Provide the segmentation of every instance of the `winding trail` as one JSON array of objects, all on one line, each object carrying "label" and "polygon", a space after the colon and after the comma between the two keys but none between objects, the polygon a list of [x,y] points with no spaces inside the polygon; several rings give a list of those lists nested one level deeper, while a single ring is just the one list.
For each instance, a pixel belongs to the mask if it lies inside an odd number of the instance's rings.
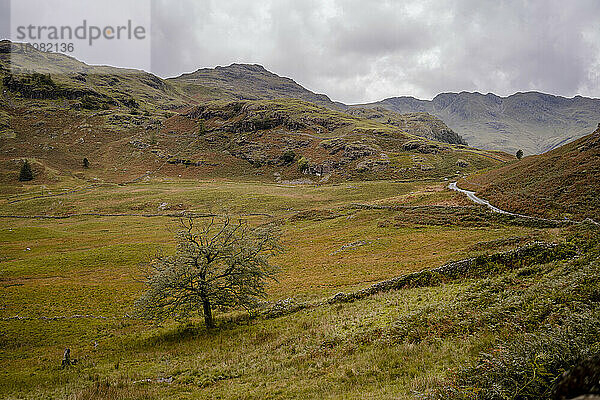
[{"label": "winding trail", "polygon": [[584,223],[589,222],[596,225],[600,225],[599,223],[590,218],[583,221],[578,221],[569,219],[557,220],[530,216],[511,212],[500,209],[494,206],[488,201],[477,196],[474,191],[465,190],[458,187],[457,182],[453,182],[448,185],[449,189],[457,191],[467,195],[470,200],[478,204],[488,207],[491,211],[507,215],[530,219],[548,222],[559,223],[569,223],[580,224]]},{"label": "winding trail", "polygon": [[466,194],[469,199],[474,202],[478,204],[483,205],[489,208],[494,212],[515,216],[523,217],[528,218],[535,218],[502,210],[490,204],[490,202],[484,199],[480,198],[476,196],[474,191],[472,191],[461,189],[457,186],[457,182],[453,182],[448,185],[449,189],[457,191]]}]

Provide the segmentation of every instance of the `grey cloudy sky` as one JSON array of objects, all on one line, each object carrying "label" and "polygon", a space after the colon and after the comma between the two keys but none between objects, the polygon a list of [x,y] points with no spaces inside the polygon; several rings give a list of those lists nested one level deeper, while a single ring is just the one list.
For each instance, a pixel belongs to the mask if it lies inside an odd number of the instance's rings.
[{"label": "grey cloudy sky", "polygon": [[442,1],[286,0],[251,1],[241,0],[170,1],[164,0],[157,3],[153,13],[154,44],[153,70],[161,76],[173,76],[185,71],[237,62],[259,63],[275,73],[291,77],[311,90],[325,93],[334,99],[350,103],[372,101],[403,94],[429,99],[440,92],[468,90],[508,95],[517,91],[536,90],[567,96],[582,95],[600,98],[600,0],[485,1],[481,0]]},{"label": "grey cloudy sky", "polygon": [[443,91],[477,91],[507,95],[518,91],[535,90],[567,96],[580,95],[600,97],[600,0],[511,0],[414,0],[402,1],[362,0],[154,0],[152,15],[152,72],[164,77],[174,76],[201,68],[240,62],[261,64],[277,74],[290,77],[311,90],[328,94],[331,98],[348,103],[373,101],[393,96],[410,95],[428,99]]}]

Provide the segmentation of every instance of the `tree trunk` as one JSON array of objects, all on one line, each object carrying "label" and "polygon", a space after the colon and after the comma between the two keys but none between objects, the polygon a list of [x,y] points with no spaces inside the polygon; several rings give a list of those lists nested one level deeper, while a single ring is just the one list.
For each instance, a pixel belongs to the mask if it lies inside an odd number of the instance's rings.
[{"label": "tree trunk", "polygon": [[214,328],[214,322],[213,320],[211,306],[209,300],[206,298],[202,300],[203,304],[203,311],[205,323],[205,326],[210,329],[210,328]]}]

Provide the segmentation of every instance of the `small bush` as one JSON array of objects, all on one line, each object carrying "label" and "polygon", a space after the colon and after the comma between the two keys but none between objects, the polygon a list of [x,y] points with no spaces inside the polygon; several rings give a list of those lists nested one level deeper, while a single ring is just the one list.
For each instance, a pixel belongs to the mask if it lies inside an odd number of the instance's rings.
[{"label": "small bush", "polygon": [[206,132],[206,130],[205,126],[204,121],[200,120],[198,123],[197,131],[197,135],[199,136],[203,136]]},{"label": "small bush", "polygon": [[298,161],[298,169],[303,173],[307,171],[309,167],[309,160],[304,157],[301,157]]},{"label": "small bush", "polygon": [[517,159],[520,160],[521,160],[523,156],[523,152],[522,150],[518,150],[516,154]]},{"label": "small bush", "polygon": [[287,150],[282,154],[281,159],[284,163],[288,164],[293,162],[296,158],[296,155],[294,151],[292,150]]}]

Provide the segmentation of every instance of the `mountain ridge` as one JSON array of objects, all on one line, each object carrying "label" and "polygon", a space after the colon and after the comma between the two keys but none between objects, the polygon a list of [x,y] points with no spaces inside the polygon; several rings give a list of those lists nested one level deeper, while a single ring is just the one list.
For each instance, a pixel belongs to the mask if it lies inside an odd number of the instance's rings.
[{"label": "mountain ridge", "polygon": [[346,110],[346,105],[332,100],[325,94],[316,93],[304,87],[291,78],[275,74],[259,64],[233,63],[227,66],[217,66],[213,68],[201,68],[189,73],[185,73],[173,78],[167,78],[167,81],[189,86],[211,87],[220,91],[220,96],[226,95],[231,100],[272,100],[277,98],[288,97],[308,101],[336,110]]},{"label": "mountain ridge", "polygon": [[349,107],[368,108],[382,107],[399,113],[420,112],[427,112],[441,119],[453,130],[462,136],[472,145],[479,148],[507,151],[513,153],[520,149],[524,150],[526,154],[538,154],[555,148],[567,142],[583,136],[593,130],[600,117],[600,99],[585,97],[578,95],[571,98],[534,91],[517,92],[504,97],[491,93],[467,92],[442,92],[430,100],[423,100],[409,96],[398,96],[371,103],[357,104]]},{"label": "mountain ridge", "polygon": [[[514,154],[521,148],[526,154],[539,154],[581,137],[594,129],[596,121],[600,119],[600,99],[589,98],[578,95],[570,98],[534,91],[519,92],[504,97],[491,93],[483,94],[479,92],[444,92],[437,95],[431,100],[424,100],[409,96],[398,96],[371,103],[349,105],[334,101],[326,95],[310,91],[290,78],[281,76],[269,71],[263,65],[238,63],[212,68],[203,68],[171,78],[163,79],[146,72],[103,66],[89,66],[71,57],[65,56],[61,63],[50,59],[62,58],[61,54],[36,54],[42,62],[54,63],[61,67],[58,71],[69,85],[91,84],[101,89],[100,102],[114,102],[129,103],[129,98],[118,85],[132,90],[130,94],[145,103],[160,109],[171,110],[208,101],[222,100],[229,101],[241,101],[270,100],[282,98],[293,98],[311,102],[327,108],[352,114],[358,109],[384,109],[400,114],[427,113],[441,120],[454,134],[441,136],[425,132],[427,138],[454,143],[468,143],[476,148],[505,151]],[[0,53],[14,45],[7,41],[1,41]],[[121,71],[117,79],[104,79],[116,70]],[[29,67],[26,61],[22,67]]]}]

